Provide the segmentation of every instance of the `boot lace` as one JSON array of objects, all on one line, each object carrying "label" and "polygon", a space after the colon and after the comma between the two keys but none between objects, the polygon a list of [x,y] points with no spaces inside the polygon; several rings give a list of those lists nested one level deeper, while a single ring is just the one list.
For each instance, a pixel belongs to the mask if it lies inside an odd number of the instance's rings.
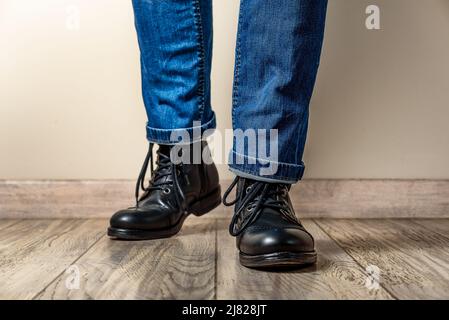
[{"label": "boot lace", "polygon": [[290,211],[284,197],[279,197],[285,195],[288,191],[288,186],[281,184],[272,184],[259,181],[254,181],[245,191],[243,187],[238,190],[235,200],[229,201],[227,199],[230,193],[242,178],[237,176],[223,195],[223,204],[226,206],[236,206],[229,228],[229,233],[233,236],[237,236],[240,234],[260,216],[263,208],[270,208],[279,212],[290,221],[294,223],[298,223],[296,216]]},{"label": "boot lace", "polygon": [[[152,191],[157,190],[161,190],[168,193],[170,189],[167,187],[173,186],[176,201],[178,206],[181,207],[184,196],[179,185],[178,174],[178,170],[181,170],[182,164],[177,165],[172,162],[169,155],[168,156],[160,152],[160,150],[157,151],[156,170],[154,170],[153,157],[153,150],[154,144],[150,142],[148,151],[136,183],[135,192],[136,208],[138,208],[141,201]],[[145,179],[148,168],[149,165],[150,167],[151,178],[148,186],[145,186]],[[161,179],[168,176],[172,176],[172,180]],[[140,192],[141,190],[145,192],[141,198],[140,196]]]}]

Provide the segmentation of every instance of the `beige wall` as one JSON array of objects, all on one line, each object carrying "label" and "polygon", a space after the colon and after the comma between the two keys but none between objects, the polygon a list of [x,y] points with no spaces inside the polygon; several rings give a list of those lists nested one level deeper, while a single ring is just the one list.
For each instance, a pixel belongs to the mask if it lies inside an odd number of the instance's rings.
[{"label": "beige wall", "polygon": [[[76,179],[135,178],[146,150],[145,133],[145,116],[141,99],[137,45],[133,27],[132,9],[129,0],[0,0],[0,179]],[[449,0],[330,0],[326,38],[321,68],[311,109],[310,135],[306,152],[307,177],[320,178],[449,178]],[[238,0],[215,0],[215,44],[213,78],[213,104],[218,115],[220,128],[229,128],[233,59]],[[365,9],[368,4],[377,4],[381,7],[382,31],[369,31],[364,27]],[[81,27],[76,31],[66,27],[67,9],[71,5],[79,6]],[[222,167],[223,177],[231,177],[226,169]]]}]

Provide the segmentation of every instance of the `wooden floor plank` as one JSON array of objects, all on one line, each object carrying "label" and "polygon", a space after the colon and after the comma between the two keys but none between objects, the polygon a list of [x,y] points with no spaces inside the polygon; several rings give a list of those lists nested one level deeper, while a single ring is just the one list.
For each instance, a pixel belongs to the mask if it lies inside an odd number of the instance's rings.
[{"label": "wooden floor plank", "polygon": [[436,232],[438,232],[445,236],[449,236],[449,219],[413,219],[412,221],[421,225],[425,227]]},{"label": "wooden floor plank", "polygon": [[217,278],[217,299],[224,299],[389,299],[393,298],[386,291],[381,288],[377,290],[369,290],[365,285],[367,275],[363,269],[332,240],[312,221],[303,221],[306,228],[315,236],[317,249],[319,254],[317,265],[296,271],[282,272],[267,272],[250,269],[243,267],[239,264],[237,250],[235,246],[235,239],[228,234],[227,227],[228,221],[221,220],[219,224],[218,235]]},{"label": "wooden floor plank", "polygon": [[[234,239],[227,232],[228,219],[216,220],[205,217],[198,219],[192,218],[188,219],[181,233],[175,238],[140,242],[112,241],[104,236],[107,220],[0,220],[0,299],[28,299],[36,296],[41,299],[213,299],[365,299],[389,299],[394,297],[402,299],[441,299],[449,297],[449,219],[387,220],[317,220],[318,225],[311,220],[303,222],[314,235],[319,256],[317,265],[296,271],[268,272],[248,269],[240,266]],[[368,289],[365,285],[368,276],[365,268],[370,265],[377,266],[381,272],[381,286],[378,290]],[[80,271],[80,288],[67,289],[66,282],[70,274],[64,273],[71,264]]]},{"label": "wooden floor plank", "polygon": [[37,299],[212,299],[215,295],[215,220],[204,218],[191,218],[187,219],[180,234],[170,239],[143,241],[120,241],[104,238],[76,263],[81,275],[79,289],[68,290],[65,284],[67,276],[63,275],[55,281],[40,295]]},{"label": "wooden floor plank", "polygon": [[0,219],[0,230],[5,229],[15,224],[20,222],[20,220],[12,219]]},{"label": "wooden floor plank", "polygon": [[94,220],[23,220],[3,229],[0,234],[0,298],[15,299],[30,299],[41,291],[47,285],[68,267],[105,233],[105,226],[104,221]]},{"label": "wooden floor plank", "polygon": [[[364,267],[371,265],[377,266],[381,272],[381,284],[398,299],[449,299],[449,293],[449,242],[449,238],[440,232],[432,231],[432,228],[425,227],[413,221],[405,220],[320,220],[316,222],[355,259]],[[440,225],[447,226],[447,221],[442,225],[440,220]]]}]

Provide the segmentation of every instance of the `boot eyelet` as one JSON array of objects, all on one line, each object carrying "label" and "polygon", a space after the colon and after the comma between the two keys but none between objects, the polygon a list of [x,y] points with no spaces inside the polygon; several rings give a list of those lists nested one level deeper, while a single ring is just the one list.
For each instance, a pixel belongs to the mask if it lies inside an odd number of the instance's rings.
[{"label": "boot eyelet", "polygon": [[163,191],[164,194],[170,194],[171,193],[171,189],[169,188],[164,188]]},{"label": "boot eyelet", "polygon": [[251,190],[252,189],[250,185],[249,187],[246,188],[246,193],[249,193]]}]

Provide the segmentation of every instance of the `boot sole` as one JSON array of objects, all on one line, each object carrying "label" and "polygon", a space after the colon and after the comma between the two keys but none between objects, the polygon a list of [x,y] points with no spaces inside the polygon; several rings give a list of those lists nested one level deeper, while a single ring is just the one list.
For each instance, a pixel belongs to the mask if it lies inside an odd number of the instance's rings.
[{"label": "boot sole", "polygon": [[201,216],[213,210],[221,204],[221,189],[219,185],[216,189],[204,197],[198,200],[184,213],[176,224],[169,228],[153,230],[129,229],[125,229],[109,227],[107,233],[109,237],[117,239],[130,240],[147,240],[167,238],[176,235],[180,230],[186,218],[191,214],[197,216]]},{"label": "boot sole", "polygon": [[304,266],[308,265],[315,264],[317,260],[317,254],[315,250],[311,252],[296,253],[292,252],[279,252],[267,254],[257,255],[249,255],[242,253],[239,254],[239,259],[241,264],[246,267],[253,268],[274,268],[297,267]]}]

